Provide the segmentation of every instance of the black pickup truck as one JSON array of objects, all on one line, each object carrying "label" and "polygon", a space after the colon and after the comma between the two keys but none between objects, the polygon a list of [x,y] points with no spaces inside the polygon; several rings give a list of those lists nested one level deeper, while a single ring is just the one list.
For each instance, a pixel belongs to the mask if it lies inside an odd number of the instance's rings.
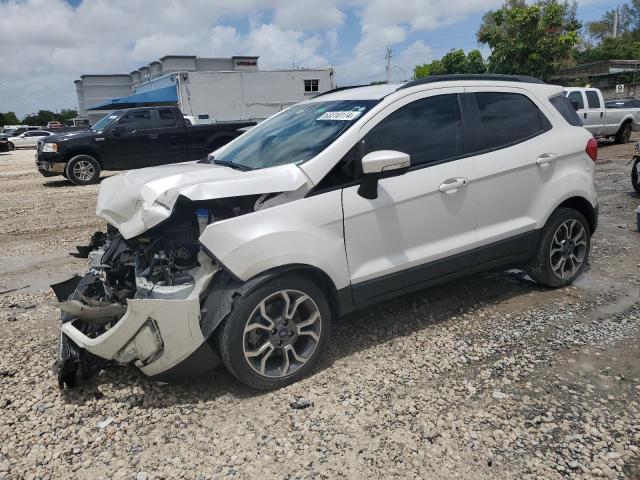
[{"label": "black pickup truck", "polygon": [[201,125],[187,125],[180,110],[175,107],[148,107],[118,110],[104,117],[88,130],[51,136],[38,142],[35,165],[43,176],[63,175],[76,185],[96,183],[102,170],[125,170],[200,159],[235,138],[242,133],[241,129],[255,125],[254,122],[225,123]]}]

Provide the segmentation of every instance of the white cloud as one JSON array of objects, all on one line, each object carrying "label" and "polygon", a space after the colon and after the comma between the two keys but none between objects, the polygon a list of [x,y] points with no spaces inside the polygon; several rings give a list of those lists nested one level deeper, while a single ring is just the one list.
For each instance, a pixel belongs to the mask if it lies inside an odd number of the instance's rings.
[{"label": "white cloud", "polygon": [[[259,55],[261,68],[287,67],[292,65],[313,66],[327,65],[328,61],[318,52],[324,40],[321,30],[328,27],[339,27],[343,21],[343,13],[331,3],[318,15],[309,16],[302,22],[304,8],[283,0],[230,0],[168,0],[161,2],[154,0],[86,0],[75,10],[62,0],[27,0],[0,3],[0,111],[15,110],[21,115],[39,108],[56,109],[75,106],[77,102],[73,80],[86,73],[125,73],[161,56],[169,54],[193,54],[203,56],[242,54]],[[239,32],[236,28],[224,24],[227,19],[234,20],[252,18],[247,32]],[[258,20],[265,9],[273,14],[272,23],[262,23]]]},{"label": "white cloud", "polygon": [[[124,73],[166,54],[191,54],[203,56],[226,56],[236,54],[259,55],[261,68],[289,68],[292,64],[311,67],[329,64],[328,56],[338,64],[336,74],[340,84],[384,78],[384,49],[387,44],[394,45],[394,64],[406,70],[409,77],[413,64],[431,60],[431,48],[422,41],[415,41],[420,32],[437,29],[501,4],[502,0],[292,0],[85,0],[74,10],[63,0],[0,0],[0,111],[15,110],[21,115],[39,108],[56,109],[75,106],[77,102],[73,80],[86,73]],[[355,13],[360,31],[346,30],[348,9]],[[605,2],[603,0],[581,0],[580,4]],[[396,69],[394,77],[401,80],[404,76]],[[355,46],[347,52],[345,45],[355,42]],[[403,48],[409,38],[413,43]]]}]

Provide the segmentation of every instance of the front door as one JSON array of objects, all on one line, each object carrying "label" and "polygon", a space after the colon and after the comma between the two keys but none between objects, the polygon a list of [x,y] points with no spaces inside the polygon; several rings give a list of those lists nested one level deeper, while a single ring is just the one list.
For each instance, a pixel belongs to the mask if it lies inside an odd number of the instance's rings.
[{"label": "front door", "polygon": [[[157,129],[152,119],[151,110],[136,110],[125,114],[103,137],[96,137],[97,146],[104,160],[106,169],[134,169],[153,165],[153,159],[162,153],[159,147]],[[115,125],[123,126],[123,131],[117,134],[112,130]]]},{"label": "front door", "polygon": [[604,127],[604,116],[605,110],[597,90],[587,90],[585,91],[587,111],[586,112],[586,118],[583,122],[586,128],[592,133],[597,136],[602,134]]},{"label": "front door", "polygon": [[478,196],[475,158],[464,156],[464,136],[461,104],[463,89],[451,89],[447,88],[408,96],[394,103],[363,126],[360,137],[364,143],[364,153],[380,150],[395,150],[410,154],[412,167],[404,175],[382,179],[378,183],[378,199],[369,200],[357,195],[358,186],[345,188],[343,193],[344,227],[347,256],[355,303],[365,303],[379,296],[418,286],[436,278],[444,277],[474,264],[476,243],[476,216]]}]

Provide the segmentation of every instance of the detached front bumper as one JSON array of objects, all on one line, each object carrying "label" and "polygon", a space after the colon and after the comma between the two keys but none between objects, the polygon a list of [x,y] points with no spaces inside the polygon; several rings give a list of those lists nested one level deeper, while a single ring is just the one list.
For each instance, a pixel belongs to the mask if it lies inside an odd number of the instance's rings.
[{"label": "detached front bumper", "polygon": [[[63,324],[61,330],[74,344],[98,357],[122,364],[133,362],[147,375],[166,381],[191,376],[205,371],[220,364],[217,356],[208,345],[200,327],[200,303],[198,298],[183,300],[161,300],[157,299],[129,300],[126,313],[114,326],[95,338],[90,338],[79,330],[72,321]],[[191,358],[188,368],[176,368],[194,354],[201,360],[208,360],[199,366],[207,367],[201,371],[192,371],[196,366]]]},{"label": "detached front bumper", "polygon": [[[83,365],[81,359],[85,352],[105,363],[128,364],[132,362],[147,375],[163,382],[170,382],[199,375],[219,365],[221,361],[209,344],[201,326],[201,317],[204,313],[201,307],[200,298],[219,268],[202,253],[200,266],[194,274],[194,283],[186,286],[166,287],[157,286],[150,291],[139,289],[138,298],[127,300],[126,311],[110,328],[87,328],[87,324],[82,315],[96,314],[95,308],[78,302],[61,302],[58,307],[62,309],[61,340],[58,362],[59,381],[62,377],[61,370],[69,379],[69,369],[78,368],[68,364]],[[67,293],[60,295],[56,292],[60,299],[75,298]],[[70,283],[75,288],[79,281],[70,279]],[[61,381],[73,387],[68,381]]]}]

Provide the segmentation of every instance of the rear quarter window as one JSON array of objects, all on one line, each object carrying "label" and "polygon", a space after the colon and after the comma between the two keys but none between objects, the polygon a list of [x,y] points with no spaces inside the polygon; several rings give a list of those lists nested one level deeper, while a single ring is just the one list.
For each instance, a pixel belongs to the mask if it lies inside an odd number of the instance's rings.
[{"label": "rear quarter window", "polygon": [[582,122],[575,110],[573,106],[567,98],[563,95],[558,95],[550,98],[550,102],[553,106],[562,116],[570,125],[577,126],[583,126]]},{"label": "rear quarter window", "polygon": [[480,128],[483,150],[490,150],[509,146],[532,138],[550,129],[551,125],[547,119],[533,102],[525,95],[507,92],[476,92],[475,96],[480,118]]}]

